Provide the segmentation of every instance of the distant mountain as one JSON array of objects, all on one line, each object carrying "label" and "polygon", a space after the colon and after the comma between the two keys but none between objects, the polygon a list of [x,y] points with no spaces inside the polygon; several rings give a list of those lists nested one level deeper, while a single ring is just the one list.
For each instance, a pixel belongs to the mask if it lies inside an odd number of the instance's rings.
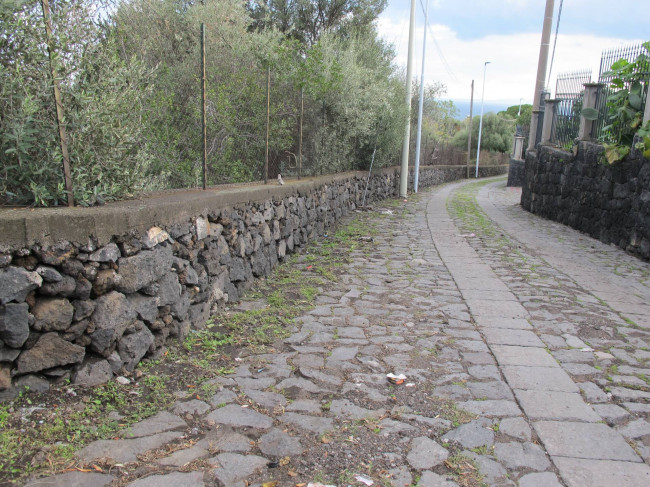
[{"label": "distant mountain", "polygon": [[[517,102],[510,102],[506,101],[500,102],[490,102],[486,101],[483,108],[484,114],[491,112],[496,113],[500,111],[503,111],[510,106],[517,104]],[[458,109],[457,120],[463,120],[470,115],[470,100],[452,100],[455,106]],[[480,98],[474,100],[473,111],[473,117],[481,114],[481,102]]]}]

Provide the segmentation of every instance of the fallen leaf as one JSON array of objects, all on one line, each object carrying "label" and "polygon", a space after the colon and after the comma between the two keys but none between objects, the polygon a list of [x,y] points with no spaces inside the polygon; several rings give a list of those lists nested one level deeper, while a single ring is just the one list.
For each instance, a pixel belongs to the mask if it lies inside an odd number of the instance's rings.
[{"label": "fallen leaf", "polygon": [[286,473],[291,477],[297,477],[298,475],[299,474],[293,471],[290,470]]},{"label": "fallen leaf", "polygon": [[276,487],[278,483],[278,481],[270,481],[272,482],[267,482],[262,484],[262,487]]},{"label": "fallen leaf", "polygon": [[290,457],[286,456],[282,458],[278,462],[280,466],[285,466],[289,464],[290,462]]}]

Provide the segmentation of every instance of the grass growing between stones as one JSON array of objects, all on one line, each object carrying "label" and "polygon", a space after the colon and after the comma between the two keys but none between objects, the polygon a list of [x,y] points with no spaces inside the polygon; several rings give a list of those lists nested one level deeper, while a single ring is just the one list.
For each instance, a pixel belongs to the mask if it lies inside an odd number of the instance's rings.
[{"label": "grass growing between stones", "polygon": [[78,466],[73,456],[75,451],[94,440],[114,437],[121,430],[171,405],[173,398],[167,389],[168,378],[149,374],[141,380],[125,386],[112,382],[89,389],[76,388],[68,385],[59,387],[46,394],[33,395],[28,393],[9,403],[0,406],[0,484],[21,483],[20,479],[38,470],[62,471],[75,470]]},{"label": "grass growing between stones", "polygon": [[474,232],[478,238],[484,239],[497,240],[498,246],[502,247],[510,244],[509,240],[494,227],[494,225],[487,215],[482,211],[476,201],[476,194],[482,187],[492,182],[490,181],[482,181],[476,183],[468,184],[463,186],[453,193],[452,197],[447,202],[447,208],[451,215],[462,223],[463,231]]},{"label": "grass growing between stones", "polygon": [[482,482],[483,477],[480,473],[474,461],[470,458],[461,454],[457,454],[450,457],[445,461],[445,466],[449,468],[453,473],[454,479],[460,487],[488,487],[488,484]]},{"label": "grass growing between stones", "polygon": [[336,286],[338,276],[350,261],[350,253],[356,251],[367,252],[374,246],[369,238],[378,233],[376,227],[363,221],[363,215],[306,248],[301,254],[294,254],[275,269],[271,276],[256,281],[246,295],[246,301],[255,303],[252,309],[232,308],[212,316],[204,329],[187,335],[182,342],[169,342],[167,352],[156,358],[144,361],[133,374],[127,374],[130,383],[122,384],[115,381],[91,388],[76,386],[64,381],[42,394],[26,393],[11,401],[0,404],[0,485],[22,485],[27,477],[34,474],[51,474],[80,469],[103,472],[108,466],[79,464],[73,456],[76,451],[95,440],[116,438],[132,424],[170,408],[179,395],[208,400],[218,389],[219,385],[210,379],[233,373],[236,367],[235,357],[244,354],[271,353],[282,345],[281,340],[295,331],[294,318],[313,307],[319,294]]}]

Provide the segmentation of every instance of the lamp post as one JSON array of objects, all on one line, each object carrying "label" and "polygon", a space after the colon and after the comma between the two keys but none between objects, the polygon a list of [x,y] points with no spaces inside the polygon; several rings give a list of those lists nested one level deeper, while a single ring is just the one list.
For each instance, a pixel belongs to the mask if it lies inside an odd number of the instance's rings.
[{"label": "lamp post", "polygon": [[520,103],[518,113],[517,117],[518,115],[518,118],[521,114],[521,110],[523,98],[520,98]]},{"label": "lamp post", "polygon": [[476,165],[475,178],[478,178],[479,165],[481,142],[482,128],[482,124],[484,105],[485,79],[486,81],[486,71],[487,65],[491,63],[489,61],[484,63],[484,74],[482,91],[481,110],[479,128],[478,141],[477,154]]}]

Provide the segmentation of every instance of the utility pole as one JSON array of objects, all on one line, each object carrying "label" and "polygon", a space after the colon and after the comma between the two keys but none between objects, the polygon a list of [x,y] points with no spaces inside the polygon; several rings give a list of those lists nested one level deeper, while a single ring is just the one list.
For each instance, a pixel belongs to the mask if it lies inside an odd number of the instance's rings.
[{"label": "utility pole", "polygon": [[407,198],[408,182],[408,166],[410,135],[410,119],[411,107],[412,85],[413,58],[415,35],[415,22],[416,0],[411,0],[409,39],[406,84],[407,91],[406,95],[407,117],[402,153],[400,179],[400,198]]},{"label": "utility pole", "polygon": [[65,128],[63,107],[54,59],[55,54],[54,49],[54,42],[52,36],[52,32],[51,17],[48,0],[41,0],[43,15],[45,22],[49,60],[52,78],[58,129],[63,163],[64,180],[67,196],[67,203],[69,207],[74,207],[74,200],[70,166],[70,162],[67,144],[67,137]]},{"label": "utility pole", "polygon": [[420,160],[421,138],[424,95],[424,74],[426,46],[426,41],[428,21],[428,10],[429,0],[426,1],[426,2],[423,45],[421,73],[419,93],[419,99],[418,120],[416,144],[415,169],[414,176],[414,192],[418,193],[419,173]]},{"label": "utility pole", "polygon": [[471,85],[470,113],[469,114],[468,138],[468,146],[467,167],[466,178],[469,179],[470,175],[471,151],[472,126],[473,106],[474,84],[474,80],[472,80]]},{"label": "utility pole", "polygon": [[546,3],[541,41],[539,56],[536,82],[533,101],[533,110],[531,120],[529,135],[529,142],[527,150],[534,150],[536,143],[536,136],[539,119],[540,99],[545,86],[545,83],[551,32],[554,6],[554,0],[546,0]]},{"label": "utility pole", "polygon": [[484,98],[486,75],[486,71],[487,65],[491,63],[489,61],[484,63],[484,74],[482,91],[481,108],[480,122],[479,127],[478,139],[477,148],[476,171],[475,177],[478,178],[479,163],[481,144],[482,125],[484,102]]}]

